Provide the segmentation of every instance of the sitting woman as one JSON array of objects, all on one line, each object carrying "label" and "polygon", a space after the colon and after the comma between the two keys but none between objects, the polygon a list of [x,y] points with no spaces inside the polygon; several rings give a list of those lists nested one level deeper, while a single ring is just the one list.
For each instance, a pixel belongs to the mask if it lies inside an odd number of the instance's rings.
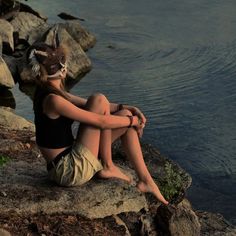
[{"label": "sitting woman", "polygon": [[[130,182],[130,178],[124,173],[113,163],[112,158],[111,146],[114,141],[120,138],[123,147],[128,159],[132,164],[136,172],[139,179],[137,187],[140,191],[152,193],[158,200],[167,205],[168,203],[162,195],[158,187],[152,178],[148,170],[144,161],[139,141],[146,123],[146,119],[139,109],[133,106],[110,103],[106,97],[102,94],[95,94],[86,99],[73,95],[65,90],[64,83],[67,74],[66,57],[64,50],[61,46],[56,47],[50,46],[44,43],[38,43],[31,47],[28,53],[29,62],[36,77],[37,82],[37,86],[34,99],[34,106],[36,133],[36,142],[43,156],[47,162],[47,169],[49,174],[49,178],[62,186],[71,186],[82,185],[91,179],[96,173],[98,177],[106,179],[115,178]],[[74,121],[80,122],[76,139],[73,138],[71,126]]]}]

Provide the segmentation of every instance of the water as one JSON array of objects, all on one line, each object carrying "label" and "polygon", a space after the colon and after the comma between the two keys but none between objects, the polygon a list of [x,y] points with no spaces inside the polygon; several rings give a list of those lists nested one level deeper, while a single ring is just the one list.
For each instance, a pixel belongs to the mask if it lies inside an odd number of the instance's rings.
[{"label": "water", "polygon": [[[98,41],[95,47],[87,52],[93,63],[93,70],[79,83],[73,87],[72,92],[86,97],[97,91],[104,93],[111,101],[136,105],[146,114],[148,121],[144,135],[143,140],[156,146],[165,154],[177,162],[193,176],[193,184],[188,193],[188,197],[195,208],[209,211],[222,213],[227,219],[236,225],[236,144],[236,93],[236,49],[236,2],[232,0],[225,1],[213,0],[206,1],[200,0],[163,1],[159,0],[142,1],[138,0],[123,0],[111,1],[107,0],[93,1],[77,0],[65,1],[53,1],[39,0],[27,2],[32,6],[47,15],[50,23],[61,21],[55,16],[62,11],[86,19],[82,24],[95,34]],[[17,113],[29,119],[33,118],[31,100],[17,89],[17,85],[13,90]]]}]

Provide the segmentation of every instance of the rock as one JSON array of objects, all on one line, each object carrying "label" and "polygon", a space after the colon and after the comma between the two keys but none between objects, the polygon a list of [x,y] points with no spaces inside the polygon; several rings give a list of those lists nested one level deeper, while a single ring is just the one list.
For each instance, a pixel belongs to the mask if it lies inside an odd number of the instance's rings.
[{"label": "rock", "polygon": [[118,180],[111,180],[107,181],[95,179],[80,187],[66,188],[56,186],[48,181],[44,160],[32,157],[31,163],[23,161],[11,162],[1,168],[0,175],[0,187],[7,193],[7,198],[0,196],[0,206],[2,214],[7,214],[11,212],[15,212],[22,215],[29,215],[39,213],[53,214],[58,213],[74,213],[91,219],[96,218],[103,218],[114,214],[118,214],[122,212],[131,211],[137,212],[141,209],[147,206],[144,195],[138,192],[136,188]]},{"label": "rock", "polygon": [[16,30],[19,34],[19,39],[21,40],[25,40],[30,45],[32,45],[35,41],[40,39],[43,35],[49,28],[48,24],[42,19],[30,13],[24,12],[19,12],[13,19],[10,23],[11,23],[14,29],[15,32]]},{"label": "rock", "polygon": [[14,80],[10,71],[7,65],[3,59],[4,58],[0,57],[0,87],[13,88],[15,84]]},{"label": "rock", "polygon": [[11,236],[10,232],[9,232],[4,229],[0,228],[0,236]]},{"label": "rock", "polygon": [[61,19],[68,20],[75,20],[86,21],[84,19],[80,18],[77,17],[64,12],[62,12],[57,15],[57,16],[61,18]]},{"label": "rock", "polygon": [[0,19],[0,35],[2,39],[2,41],[5,45],[6,46],[5,49],[7,52],[13,52],[14,50],[14,44],[13,33],[14,29],[12,25],[7,21],[3,19]]},{"label": "rock", "polygon": [[34,124],[28,121],[22,117],[19,116],[13,113],[11,109],[2,107],[0,107],[0,124],[5,127],[6,127],[10,130],[15,130],[28,129],[32,131],[36,130]]},{"label": "rock", "polygon": [[3,48],[2,43],[2,38],[0,34],[0,57],[2,57],[2,46]]},{"label": "rock", "polygon": [[45,22],[47,19],[46,15],[45,17],[41,12],[36,11],[29,6],[20,2],[20,11],[23,12],[27,12],[32,14],[44,20]]},{"label": "rock", "polygon": [[200,234],[200,230],[201,226],[200,224],[197,216],[192,209],[190,203],[185,199],[178,205],[176,211],[175,209],[163,206],[159,207],[157,211],[156,218],[157,227],[158,231],[162,231],[163,235],[169,236],[167,235],[181,236],[185,235],[186,236],[199,236]]},{"label": "rock", "polygon": [[95,37],[82,27],[79,20],[71,20],[61,25],[68,31],[68,32],[73,38],[75,41],[79,43],[83,50],[87,50],[95,45],[96,41]]},{"label": "rock", "polygon": [[62,25],[58,24],[51,28],[45,37],[45,43],[50,44],[52,44],[52,41],[54,37],[55,32],[55,28],[59,29],[57,30],[59,37],[60,45],[63,45],[68,51],[67,64],[68,62],[68,74],[70,78],[75,79],[79,77],[79,76],[88,72],[91,68],[91,62],[81,47],[79,43],[75,41],[65,29]]},{"label": "rock", "polygon": [[18,59],[14,57],[3,54],[2,57],[7,65],[10,71],[12,76],[13,76],[14,80],[17,81],[18,75],[17,64],[18,66]]},{"label": "rock", "polygon": [[235,236],[236,234],[236,227],[232,225],[224,219],[222,215],[215,213],[204,212],[200,211],[196,211],[196,213],[198,217],[201,224],[201,236],[222,236],[220,235],[229,236]]}]

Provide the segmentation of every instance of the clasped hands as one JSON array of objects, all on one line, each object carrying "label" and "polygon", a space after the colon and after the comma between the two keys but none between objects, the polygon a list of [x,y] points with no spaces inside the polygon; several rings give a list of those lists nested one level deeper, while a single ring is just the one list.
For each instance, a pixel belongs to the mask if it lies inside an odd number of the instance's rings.
[{"label": "clasped hands", "polygon": [[130,108],[130,112],[131,111],[133,115],[135,115],[139,117],[139,125],[135,127],[136,130],[139,137],[140,138],[141,138],[143,134],[143,129],[145,128],[146,120],[147,122],[146,118],[139,108],[133,106]]}]

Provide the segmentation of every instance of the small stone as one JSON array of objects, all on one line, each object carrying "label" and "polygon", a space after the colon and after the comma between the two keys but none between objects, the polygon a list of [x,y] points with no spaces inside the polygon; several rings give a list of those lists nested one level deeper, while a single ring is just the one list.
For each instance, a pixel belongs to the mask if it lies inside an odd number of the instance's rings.
[{"label": "small stone", "polygon": [[2,191],[1,190],[1,194],[5,197],[7,196],[6,192]]}]

